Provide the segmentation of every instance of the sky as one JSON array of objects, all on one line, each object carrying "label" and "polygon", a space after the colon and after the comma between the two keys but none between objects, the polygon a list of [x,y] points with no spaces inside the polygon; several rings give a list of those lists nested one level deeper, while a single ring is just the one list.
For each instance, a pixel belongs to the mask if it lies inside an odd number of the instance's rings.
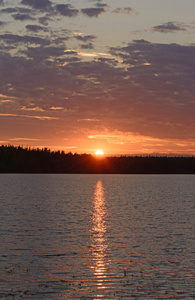
[{"label": "sky", "polygon": [[158,154],[195,155],[195,0],[75,0],[0,0],[0,144],[37,148],[47,147],[52,150],[62,150],[75,153],[93,153],[98,149],[102,149],[106,155]]}]

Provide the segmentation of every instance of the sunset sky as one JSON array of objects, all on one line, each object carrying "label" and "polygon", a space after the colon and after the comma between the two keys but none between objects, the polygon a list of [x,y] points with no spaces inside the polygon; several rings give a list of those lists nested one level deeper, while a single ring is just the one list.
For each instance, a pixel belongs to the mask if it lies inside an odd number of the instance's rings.
[{"label": "sunset sky", "polygon": [[55,150],[77,153],[92,153],[101,148],[107,155],[114,154],[179,154],[195,155],[195,0],[68,0],[0,0],[0,144],[28,146],[39,148],[45,147]]}]

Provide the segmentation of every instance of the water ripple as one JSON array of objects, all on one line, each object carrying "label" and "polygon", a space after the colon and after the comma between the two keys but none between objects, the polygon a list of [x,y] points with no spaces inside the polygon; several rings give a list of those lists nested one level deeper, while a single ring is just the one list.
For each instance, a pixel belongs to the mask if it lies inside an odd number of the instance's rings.
[{"label": "water ripple", "polygon": [[27,300],[40,299],[52,300],[63,299],[149,299],[190,299],[195,299],[195,266],[194,253],[195,245],[194,226],[195,214],[194,210],[195,176],[177,176],[87,175],[0,175],[0,186],[1,190],[0,203],[0,236],[1,240],[0,249],[0,299],[23,299]]}]

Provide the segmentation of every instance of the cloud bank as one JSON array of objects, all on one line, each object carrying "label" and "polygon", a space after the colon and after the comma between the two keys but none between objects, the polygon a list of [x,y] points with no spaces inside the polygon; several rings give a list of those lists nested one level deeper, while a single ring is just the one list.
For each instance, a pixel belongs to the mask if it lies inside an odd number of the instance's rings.
[{"label": "cloud bank", "polygon": [[[21,130],[21,136],[27,136],[25,130],[29,126],[20,126],[26,122],[38,131],[39,141],[48,129],[48,140],[53,134],[61,140],[63,135],[67,139],[75,138],[75,145],[84,137],[92,143],[100,141],[118,145],[137,144],[140,139],[144,142],[146,152],[149,143],[159,145],[163,142],[170,149],[171,140],[183,150],[187,139],[192,146],[195,137],[195,92],[195,60],[195,44],[187,44],[155,42],[149,39],[132,39],[128,36],[125,42],[110,46],[106,44],[110,27],[101,29],[107,33],[104,39],[100,36],[93,26],[107,14],[112,18],[122,16],[127,20],[131,19],[128,15],[135,12],[134,8],[128,7],[113,8],[100,1],[95,1],[94,7],[78,8],[70,4],[56,3],[46,0],[21,0],[17,7],[6,6],[4,2],[0,0],[0,11],[2,18],[1,25],[0,44],[0,103],[2,125],[7,135],[13,138],[17,127]],[[188,25],[181,22],[170,21],[150,28],[150,36],[173,36],[193,30],[193,22]],[[75,26],[74,30],[65,25],[76,22],[77,18],[82,18],[84,26]],[[90,22],[91,27],[86,30],[85,22]],[[44,126],[34,122],[48,123]],[[1,136],[0,140],[6,140],[6,136]],[[16,28],[7,29],[16,24]],[[29,139],[34,139],[33,134]]]}]

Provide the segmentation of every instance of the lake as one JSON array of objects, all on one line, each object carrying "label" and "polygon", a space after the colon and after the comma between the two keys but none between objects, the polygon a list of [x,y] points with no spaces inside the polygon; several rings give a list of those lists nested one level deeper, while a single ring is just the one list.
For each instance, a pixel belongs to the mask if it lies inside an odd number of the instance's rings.
[{"label": "lake", "polygon": [[38,299],[95,299],[195,299],[195,175],[97,175],[1,174],[0,180],[0,299]]}]

